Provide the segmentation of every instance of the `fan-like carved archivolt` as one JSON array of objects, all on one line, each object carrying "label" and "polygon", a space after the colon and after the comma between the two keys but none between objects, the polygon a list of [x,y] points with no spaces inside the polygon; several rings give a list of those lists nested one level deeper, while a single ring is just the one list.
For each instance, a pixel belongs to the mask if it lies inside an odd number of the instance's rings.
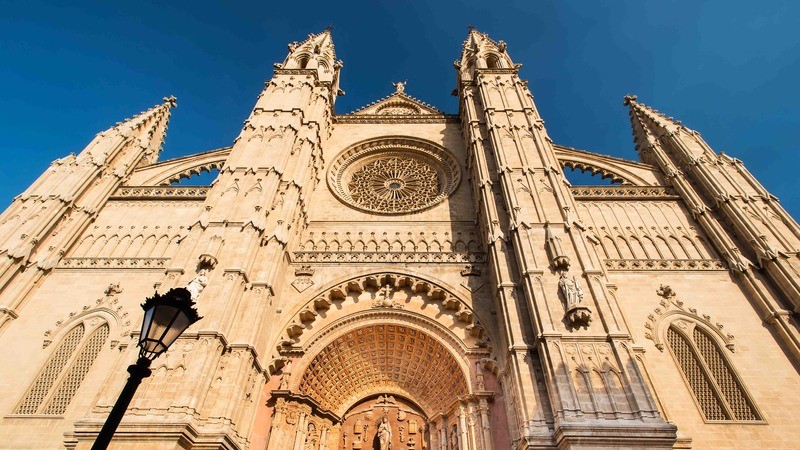
[{"label": "fan-like carved archivolt", "polygon": [[390,324],[378,324],[355,329],[336,339],[319,352],[309,364],[299,383],[299,391],[314,398],[323,408],[340,414],[356,400],[373,394],[391,392],[404,395],[420,404],[427,412],[444,411],[453,400],[468,393],[466,378],[452,353],[434,337],[422,331],[406,326]]},{"label": "fan-like carved archivolt", "polygon": [[329,174],[329,184],[333,192],[345,203],[363,211],[385,214],[400,214],[418,211],[431,207],[445,199],[456,187],[460,179],[460,171],[458,165],[450,155],[443,149],[430,143],[406,138],[389,138],[362,143],[344,152],[333,164]]}]

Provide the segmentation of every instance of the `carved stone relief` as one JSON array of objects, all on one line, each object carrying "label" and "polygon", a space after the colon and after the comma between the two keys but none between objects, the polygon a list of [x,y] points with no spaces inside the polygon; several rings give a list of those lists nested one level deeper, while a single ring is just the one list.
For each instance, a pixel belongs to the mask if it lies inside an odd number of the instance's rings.
[{"label": "carved stone relief", "polygon": [[424,414],[416,405],[401,397],[388,394],[383,394],[366,400],[350,409],[344,417],[343,429],[352,431],[343,439],[341,450],[382,450],[386,448],[390,450],[420,450],[427,447],[427,438],[419,425],[427,422]]}]

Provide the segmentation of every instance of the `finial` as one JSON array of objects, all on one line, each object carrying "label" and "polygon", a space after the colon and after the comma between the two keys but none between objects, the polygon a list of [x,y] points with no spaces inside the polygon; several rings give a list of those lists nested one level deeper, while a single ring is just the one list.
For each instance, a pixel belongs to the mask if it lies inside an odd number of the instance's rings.
[{"label": "finial", "polygon": [[177,98],[174,96],[170,96],[168,97],[164,97],[163,100],[164,103],[169,105],[171,107],[177,107]]},{"label": "finial", "polygon": [[624,100],[623,103],[625,106],[629,106],[631,102],[635,102],[636,101],[638,97],[635,95],[627,94],[624,96]]},{"label": "finial", "polygon": [[329,32],[331,32],[334,28],[332,24],[329,24],[324,30],[324,31]]},{"label": "finial", "polygon": [[404,93],[405,87],[407,83],[407,80],[403,80],[405,81],[393,82],[392,84],[396,89],[396,93]]},{"label": "finial", "polygon": [[467,28],[471,31],[475,30],[476,28],[476,27],[470,24],[466,26],[468,27]]}]

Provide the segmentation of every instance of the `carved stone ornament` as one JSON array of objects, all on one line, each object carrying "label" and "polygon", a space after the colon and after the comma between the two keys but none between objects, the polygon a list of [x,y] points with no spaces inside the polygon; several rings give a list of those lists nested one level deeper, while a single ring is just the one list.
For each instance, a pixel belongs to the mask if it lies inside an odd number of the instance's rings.
[{"label": "carved stone ornament", "polygon": [[333,164],[328,177],[329,187],[341,201],[357,209],[368,212],[386,214],[404,214],[427,209],[442,201],[454,191],[460,179],[460,169],[454,159],[443,149],[430,143],[402,138],[392,138],[373,141],[359,145],[343,153]]},{"label": "carved stone ornament", "polygon": [[561,243],[561,239],[553,233],[548,222],[545,226],[545,237],[546,245],[551,257],[551,262],[555,270],[566,272],[570,266],[570,261],[569,257],[565,255]]},{"label": "carved stone ornament", "polygon": [[314,285],[314,283],[311,277],[314,275],[315,271],[310,265],[303,265],[295,269],[295,276],[297,277],[291,284],[299,293],[304,291],[310,287]]},{"label": "carved stone ornament", "polygon": [[662,298],[659,304],[649,316],[645,326],[646,330],[645,337],[653,341],[656,347],[663,352],[665,348],[665,341],[666,331],[673,322],[678,326],[686,326],[687,321],[698,323],[703,325],[722,340],[727,348],[734,353],[734,335],[724,331],[724,326],[720,323],[712,320],[711,316],[698,313],[697,309],[685,306],[684,302],[680,300],[674,290],[669,285],[661,285],[657,291],[657,295]]},{"label": "carved stone ornament", "polygon": [[[115,282],[109,284],[104,291],[104,296],[95,300],[93,303],[86,304],[79,310],[74,310],[69,313],[66,318],[56,321],[53,327],[45,331],[42,348],[45,348],[53,342],[53,337],[63,330],[70,327],[74,324],[80,322],[85,317],[90,316],[100,311],[110,313],[122,327],[121,336],[129,336],[131,322],[123,307],[120,303],[118,297],[123,291],[119,282]],[[101,322],[99,316],[87,319],[87,324],[92,327]],[[112,348],[118,344],[120,340],[111,340]],[[124,347],[120,345],[120,350]]]}]

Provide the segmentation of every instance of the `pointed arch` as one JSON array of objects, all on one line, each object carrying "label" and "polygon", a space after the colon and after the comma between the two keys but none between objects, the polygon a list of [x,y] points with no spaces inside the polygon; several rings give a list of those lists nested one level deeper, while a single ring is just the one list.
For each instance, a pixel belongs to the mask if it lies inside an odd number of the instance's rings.
[{"label": "pointed arch", "polygon": [[92,332],[86,340],[82,349],[73,362],[69,369],[61,380],[43,414],[59,415],[63,414],[83,381],[98,355],[107,339],[109,334],[109,327],[107,323],[103,323]]},{"label": "pointed arch", "polygon": [[702,324],[692,321],[678,320],[669,325],[666,331],[666,342],[697,405],[706,421],[762,421],[761,416],[731,363],[712,334],[708,332]]},{"label": "pointed arch", "polygon": [[45,398],[51,390],[57,378],[67,364],[70,358],[81,341],[85,332],[85,328],[82,324],[78,324],[65,334],[60,344],[50,357],[47,362],[30,387],[15,411],[15,414],[37,414]]},{"label": "pointed arch", "polygon": [[37,376],[16,409],[15,414],[30,414],[63,415],[109,337],[110,328],[107,320],[94,316],[91,320],[84,320],[76,324],[62,336],[61,342],[50,356],[41,371]]}]

